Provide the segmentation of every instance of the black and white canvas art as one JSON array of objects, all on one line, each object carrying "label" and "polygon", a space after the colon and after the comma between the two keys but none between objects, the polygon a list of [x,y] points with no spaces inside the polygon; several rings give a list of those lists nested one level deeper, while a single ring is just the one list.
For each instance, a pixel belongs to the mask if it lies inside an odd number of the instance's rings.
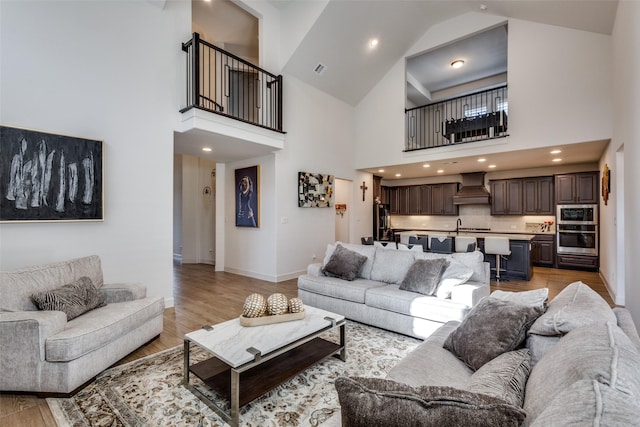
[{"label": "black and white canvas art", "polygon": [[93,140],[7,126],[0,126],[0,222],[49,221],[100,221],[104,220],[103,207],[103,141]]}]

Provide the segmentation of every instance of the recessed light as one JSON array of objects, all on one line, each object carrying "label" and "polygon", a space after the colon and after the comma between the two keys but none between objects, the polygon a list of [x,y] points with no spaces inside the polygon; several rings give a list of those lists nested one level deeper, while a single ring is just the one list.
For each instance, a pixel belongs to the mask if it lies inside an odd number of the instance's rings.
[{"label": "recessed light", "polygon": [[557,149],[557,150],[550,151],[550,154],[558,154],[562,152],[562,151]]},{"label": "recessed light", "polygon": [[378,39],[374,38],[369,41],[369,45],[371,48],[375,48],[378,44],[379,43]]},{"label": "recessed light", "polygon": [[556,158],[552,159],[552,162],[560,162],[563,160],[560,158]]},{"label": "recessed light", "polygon": [[378,169],[378,172],[382,173],[386,170],[383,169]]},{"label": "recessed light", "polygon": [[488,9],[487,5],[483,4],[482,4],[479,6],[480,10],[485,11]]},{"label": "recessed light", "polygon": [[209,152],[213,151],[212,150],[212,148],[208,147],[204,147],[203,146],[202,151]]},{"label": "recessed light", "polygon": [[488,165],[488,168],[493,168],[491,169],[496,168],[496,165],[494,164],[490,164],[492,165]]},{"label": "recessed light", "polygon": [[441,169],[440,169],[436,171],[438,172],[436,173],[442,173],[445,171]]},{"label": "recessed light", "polygon": [[403,176],[399,173],[396,173],[395,175],[396,177],[400,177]]},{"label": "recessed light", "polygon": [[425,164],[421,167],[425,168],[429,168],[430,166],[430,164]]},{"label": "recessed light", "polygon": [[476,160],[479,162],[485,162],[486,160],[486,158],[480,158]]},{"label": "recessed light", "polygon": [[464,64],[464,60],[460,59],[458,59],[451,62],[451,67],[455,69],[457,69],[461,68]]}]

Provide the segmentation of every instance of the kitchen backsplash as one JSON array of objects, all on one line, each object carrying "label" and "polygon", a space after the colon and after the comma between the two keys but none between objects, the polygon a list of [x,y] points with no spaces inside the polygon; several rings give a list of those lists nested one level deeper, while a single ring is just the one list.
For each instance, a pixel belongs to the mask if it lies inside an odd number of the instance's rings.
[{"label": "kitchen backsplash", "polygon": [[459,216],[421,216],[391,215],[391,228],[412,229],[421,229],[456,230],[456,222],[459,217],[462,221],[462,228],[489,228],[493,231],[508,232],[551,233],[555,233],[555,216],[519,216],[511,215],[491,216],[490,206],[459,206]]}]

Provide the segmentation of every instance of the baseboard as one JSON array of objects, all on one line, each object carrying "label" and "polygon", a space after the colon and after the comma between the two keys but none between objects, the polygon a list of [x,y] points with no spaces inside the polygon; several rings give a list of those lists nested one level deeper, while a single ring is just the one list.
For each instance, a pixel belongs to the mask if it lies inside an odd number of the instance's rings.
[{"label": "baseboard", "polygon": [[174,298],[172,297],[165,297],[164,300],[165,308],[169,308],[174,307]]},{"label": "baseboard", "polygon": [[258,279],[276,283],[296,278],[301,275],[306,273],[306,270],[279,275],[268,275],[245,270],[237,269],[230,267],[225,267],[223,271],[227,272],[240,275]]},{"label": "baseboard", "polygon": [[277,276],[277,280],[275,281],[279,282],[288,280],[295,279],[304,274],[306,274],[306,270],[302,270],[302,271],[293,272]]}]

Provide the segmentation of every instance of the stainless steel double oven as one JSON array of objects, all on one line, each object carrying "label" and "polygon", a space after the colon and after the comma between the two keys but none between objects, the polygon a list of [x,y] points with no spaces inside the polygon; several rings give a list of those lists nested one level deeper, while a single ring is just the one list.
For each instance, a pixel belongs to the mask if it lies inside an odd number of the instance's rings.
[{"label": "stainless steel double oven", "polygon": [[591,255],[598,256],[598,204],[590,204],[588,205],[557,205],[557,252],[565,254]]}]

